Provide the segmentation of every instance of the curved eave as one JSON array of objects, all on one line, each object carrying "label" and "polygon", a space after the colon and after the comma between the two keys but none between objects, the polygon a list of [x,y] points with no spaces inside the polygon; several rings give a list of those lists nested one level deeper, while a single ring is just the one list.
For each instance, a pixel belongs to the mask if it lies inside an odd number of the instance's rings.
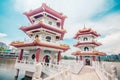
[{"label": "curved eave", "polygon": [[98,53],[91,52],[93,53],[86,53],[88,52],[84,53],[86,52],[82,53],[73,52],[71,55],[77,56],[81,55],[86,56],[84,55],[89,55],[94,56],[92,55],[97,56],[106,56],[106,54],[102,52],[96,52]]},{"label": "curved eave", "polygon": [[43,3],[41,7],[34,10],[28,11],[30,12],[27,12],[23,13],[27,16],[31,16],[38,13],[43,12],[47,12],[59,18],[64,20],[66,17],[67,16],[63,16],[62,13],[60,13],[52,9],[45,4]]},{"label": "curved eave", "polygon": [[65,47],[57,45],[49,44],[40,42],[38,43],[31,42],[33,43],[29,43],[17,44],[10,44],[13,46],[17,48],[24,47],[30,47],[35,46],[46,47],[51,48],[60,49],[65,51],[69,49],[69,47]]},{"label": "curved eave", "polygon": [[25,32],[39,28],[44,28],[52,31],[56,31],[55,32],[63,34],[66,33],[66,30],[62,29],[60,30],[45,24],[41,22],[38,23],[30,26],[25,27],[21,27],[20,29]]},{"label": "curved eave", "polygon": [[91,34],[97,37],[99,37],[101,35],[93,32],[86,32],[80,33],[78,32],[74,37],[74,39],[77,39],[79,35]]},{"label": "curved eave", "polygon": [[95,42],[84,42],[80,43],[82,42],[76,42],[78,43],[73,46],[78,47],[79,45],[83,45],[92,44],[98,46],[103,45],[101,43]]}]

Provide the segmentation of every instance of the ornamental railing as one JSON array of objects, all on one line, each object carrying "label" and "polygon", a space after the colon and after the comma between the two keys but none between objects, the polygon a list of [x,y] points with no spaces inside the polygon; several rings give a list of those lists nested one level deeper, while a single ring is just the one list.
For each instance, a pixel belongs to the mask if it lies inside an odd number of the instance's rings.
[{"label": "ornamental railing", "polygon": [[102,80],[118,80],[117,71],[116,67],[112,65],[110,66],[111,68],[111,73],[107,72],[105,68],[105,64],[104,63],[102,64],[101,62],[95,61],[93,64],[93,66],[95,69],[97,73],[101,79]]},{"label": "ornamental railing", "polygon": [[[57,63],[57,62],[53,64],[54,63],[50,63],[40,62],[38,63],[41,64],[42,68],[42,72],[46,73],[48,76],[49,76],[58,72],[63,71],[61,70],[66,69],[66,67],[62,65],[58,65],[61,63]],[[35,65],[38,64],[34,61],[30,61],[25,59],[19,60],[17,57],[15,65],[16,70],[17,69],[21,69],[26,70],[34,72],[35,70]],[[30,70],[28,70],[28,69],[29,69]]]},{"label": "ornamental railing", "polygon": [[[32,78],[32,80],[71,80],[71,74],[68,68],[66,68],[62,66],[61,65],[55,64],[55,65],[54,64],[44,63],[43,61],[41,64],[39,62],[38,67],[37,66]],[[39,77],[41,75],[40,73],[42,72],[39,72],[40,70],[44,71],[44,68],[46,72],[45,73],[49,76],[43,79],[41,77]],[[50,75],[48,75],[48,72]],[[54,71],[52,72],[52,71]],[[38,70],[39,70],[39,71]],[[54,72],[54,73],[53,72]],[[39,78],[39,79],[38,79]]]}]

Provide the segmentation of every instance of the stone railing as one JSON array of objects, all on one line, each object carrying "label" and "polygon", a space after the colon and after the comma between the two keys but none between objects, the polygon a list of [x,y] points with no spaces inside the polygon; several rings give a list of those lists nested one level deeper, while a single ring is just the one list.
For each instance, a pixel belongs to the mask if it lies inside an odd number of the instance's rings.
[{"label": "stone railing", "polygon": [[118,80],[117,71],[116,67],[113,65],[109,66],[111,67],[111,73],[107,72],[105,68],[105,64],[103,62],[103,64],[100,62],[97,61],[93,63],[93,67],[95,68],[96,72],[100,78],[102,80]]},{"label": "stone railing", "polygon": [[[52,79],[59,80],[68,80],[69,79],[70,80],[70,71],[66,66],[61,64],[62,63],[56,63],[54,64],[50,63],[41,62],[37,63],[39,64],[43,67],[39,70],[45,73],[47,76],[48,74],[48,77],[42,80],[54,80]],[[36,63],[35,61],[29,61],[25,59],[19,60],[18,61],[18,57],[16,60],[15,67],[17,69],[22,69],[26,71],[27,70],[28,71],[35,72],[36,70],[35,71]],[[56,79],[60,77],[57,76],[60,76],[64,79]],[[40,73],[41,72],[38,72],[34,74]],[[36,80],[38,79],[33,79]]]},{"label": "stone railing", "polygon": [[25,59],[19,60],[17,57],[16,59],[16,63],[29,64],[33,64],[31,65],[35,64],[35,61],[29,61]]},{"label": "stone railing", "polygon": [[78,74],[81,70],[83,67],[84,66],[83,61],[79,61],[81,62],[75,62],[71,65],[70,66],[70,71],[73,73]]},{"label": "stone railing", "polygon": [[83,61],[75,62],[77,61],[73,62],[70,62],[72,63],[66,62],[69,64],[63,63],[60,64],[62,65],[70,70],[71,74],[72,73],[78,74],[81,70],[83,67],[84,66]]},{"label": "stone railing", "polygon": [[71,80],[71,74],[68,69],[64,70],[63,70],[51,76],[44,79],[42,80]]},{"label": "stone railing", "polygon": [[[71,80],[71,74],[68,68],[66,68],[61,65],[48,63],[41,62],[40,64],[39,62],[39,66],[43,66],[38,68],[41,68],[39,69],[37,68],[34,73],[33,78],[32,80]],[[41,70],[42,68],[42,71],[46,73],[48,76],[48,77],[43,79],[39,77],[39,79],[37,79],[38,74],[39,76],[41,75],[36,73],[41,73],[37,70]]]}]

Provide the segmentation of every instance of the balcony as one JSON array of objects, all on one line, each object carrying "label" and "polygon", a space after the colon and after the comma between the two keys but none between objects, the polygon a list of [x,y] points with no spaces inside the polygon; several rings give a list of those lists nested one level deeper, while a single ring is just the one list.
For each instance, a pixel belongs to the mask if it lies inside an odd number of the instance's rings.
[{"label": "balcony", "polygon": [[[65,68],[61,66],[63,65],[58,65],[58,63],[53,64],[51,63],[40,62],[37,64],[41,64],[42,66],[42,72],[43,72],[48,75],[49,75],[49,76],[54,74],[64,69]],[[34,61],[27,61],[26,59],[20,60],[16,59],[15,68],[18,69],[31,72],[35,72],[35,70],[36,62]]]}]

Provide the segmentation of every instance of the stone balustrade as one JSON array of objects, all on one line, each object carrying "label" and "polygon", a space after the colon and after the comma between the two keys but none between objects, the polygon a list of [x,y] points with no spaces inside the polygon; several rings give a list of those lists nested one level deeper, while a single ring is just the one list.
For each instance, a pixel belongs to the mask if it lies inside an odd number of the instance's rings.
[{"label": "stone balustrade", "polygon": [[[43,72],[47,75],[49,76],[47,77],[50,77],[54,75],[55,75],[61,75],[65,73],[67,74],[68,73],[63,71],[67,70],[66,66],[62,65],[59,63],[52,64],[52,63],[39,62],[40,65],[42,65],[42,72]],[[35,71],[35,67],[36,63],[35,61],[29,61],[25,59],[20,60],[16,59],[16,61],[15,68],[18,69],[19,69],[27,71],[34,72]],[[24,69],[23,67],[24,65]],[[50,78],[49,80],[51,80]],[[60,65],[59,66],[59,64],[60,64]],[[58,73],[59,73],[60,74],[58,74]]]},{"label": "stone balustrade", "polygon": [[116,67],[112,65],[110,66],[111,68],[111,73],[107,72],[105,68],[105,64],[104,63],[102,64],[101,62],[95,61],[93,64],[93,66],[95,69],[97,73],[101,79],[102,80],[118,80],[117,71]]},{"label": "stone balustrade", "polygon": [[[60,64],[64,66],[62,67],[65,67],[69,69],[71,73],[78,74],[82,68],[84,66],[83,61],[78,61],[80,62],[73,62],[66,64],[67,63],[62,63]],[[78,69],[78,67],[79,67],[79,68]]]},{"label": "stone balustrade", "polygon": [[42,80],[71,80],[71,74],[68,69],[64,70],[63,70],[51,76],[44,79]]}]

